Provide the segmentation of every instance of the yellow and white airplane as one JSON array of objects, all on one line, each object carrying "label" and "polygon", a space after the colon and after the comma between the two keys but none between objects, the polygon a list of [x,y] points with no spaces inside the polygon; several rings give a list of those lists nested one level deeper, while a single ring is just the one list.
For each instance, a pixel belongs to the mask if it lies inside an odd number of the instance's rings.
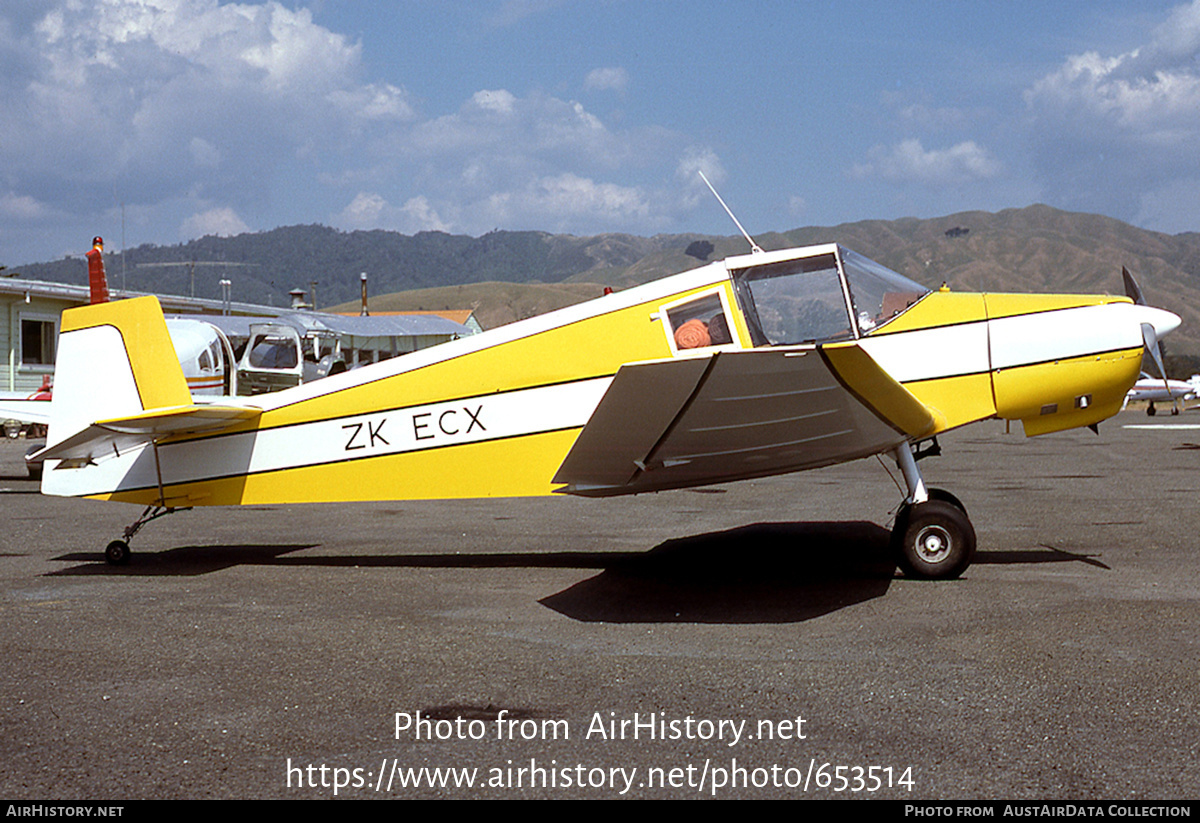
[{"label": "yellow and white airplane", "polygon": [[941,433],[988,417],[1022,421],[1028,436],[1099,423],[1118,411],[1140,371],[1144,350],[1180,323],[1176,315],[1113,296],[983,294],[931,291],[837,244],[738,256],[574,306],[277,393],[194,405],[156,300],[150,296],[64,311],[42,492],[143,504],[146,510],[105,553],[111,563],[127,561],[130,539],[146,521],[191,506],[571,494],[601,497],[720,483],[803,470],[885,453],[896,459],[908,486],[893,532],[898,564],[911,576],[959,576],[972,559],[976,537],[964,509],[953,494],[925,487],[915,461],[917,445]]}]

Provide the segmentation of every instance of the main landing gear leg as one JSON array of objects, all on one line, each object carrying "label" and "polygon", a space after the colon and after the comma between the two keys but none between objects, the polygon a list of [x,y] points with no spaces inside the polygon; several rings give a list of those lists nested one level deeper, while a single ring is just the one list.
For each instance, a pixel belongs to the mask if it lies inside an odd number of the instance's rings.
[{"label": "main landing gear leg", "polygon": [[906,481],[908,494],[897,515],[890,540],[897,562],[907,576],[930,579],[951,579],[960,576],[972,560],[976,543],[975,532],[962,503],[953,495],[943,490],[925,487],[910,444],[905,443],[895,448],[893,455]]}]

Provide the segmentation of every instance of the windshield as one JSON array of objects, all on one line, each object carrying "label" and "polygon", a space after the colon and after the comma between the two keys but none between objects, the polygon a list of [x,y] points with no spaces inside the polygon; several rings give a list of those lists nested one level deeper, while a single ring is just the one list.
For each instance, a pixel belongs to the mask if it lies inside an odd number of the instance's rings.
[{"label": "windshield", "polygon": [[[732,270],[738,300],[743,308],[755,345],[789,345],[835,341],[868,334],[888,322],[929,293],[929,289],[857,253],[838,247],[838,253],[829,253]],[[849,306],[853,306],[854,314],[852,322]],[[842,270],[847,284],[843,289]]]},{"label": "windshield", "polygon": [[252,368],[265,369],[293,369],[298,365],[298,361],[295,343],[293,339],[285,336],[261,335],[254,338],[249,358],[249,364]]},{"label": "windshield", "polygon": [[930,291],[917,283],[861,255],[846,249],[841,249],[842,260],[861,335],[866,334],[894,318]]},{"label": "windshield", "polygon": [[853,334],[835,256],[829,254],[746,268],[734,273],[740,299],[746,311],[756,345],[783,345],[851,338]]}]

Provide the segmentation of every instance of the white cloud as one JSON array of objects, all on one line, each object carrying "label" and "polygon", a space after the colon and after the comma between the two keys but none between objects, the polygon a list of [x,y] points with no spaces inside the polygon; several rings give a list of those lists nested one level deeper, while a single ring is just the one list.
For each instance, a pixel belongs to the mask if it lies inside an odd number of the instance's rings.
[{"label": "white cloud", "polygon": [[562,0],[504,0],[500,7],[488,20],[489,25],[499,28],[515,25],[526,18],[549,11],[562,4]]},{"label": "white cloud", "polygon": [[386,200],[381,196],[375,193],[365,192],[359,192],[340,214],[334,218],[334,225],[344,229],[369,229],[382,227],[385,213],[389,208]]},{"label": "white cloud", "polygon": [[[1107,213],[1127,220],[1140,219],[1152,227],[1166,227],[1170,208],[1161,195],[1181,180],[1200,176],[1200,62],[1200,2],[1178,7],[1138,48],[1114,56],[1092,51],[1069,56],[1057,69],[1035,82],[1023,95],[1031,115],[1036,168],[1044,190],[1067,207]],[[1200,211],[1182,204],[1194,227],[1200,226]]]},{"label": "white cloud", "polygon": [[415,125],[410,135],[404,135],[400,148],[426,158],[455,157],[460,160],[474,152],[511,162],[521,155],[529,163],[554,156],[557,164],[571,164],[576,167],[599,163],[615,166],[637,157],[639,148],[652,148],[654,135],[615,134],[580,103],[540,94],[519,98],[506,89],[478,91],[456,114],[446,115]]},{"label": "white cloud", "polygon": [[506,90],[482,90],[473,94],[472,103],[478,108],[486,112],[493,112],[506,115],[512,114],[516,100],[515,96]]},{"label": "white cloud", "polygon": [[968,112],[961,109],[950,107],[935,107],[917,103],[902,106],[897,113],[898,120],[907,128],[916,128],[928,132],[937,132],[968,127],[972,118]]},{"label": "white cloud", "polygon": [[554,225],[569,225],[570,218],[585,217],[609,224],[644,219],[649,216],[650,207],[645,196],[638,188],[598,182],[569,173],[535,179],[519,191],[503,193],[504,213],[516,209],[525,219],[538,214]]},{"label": "white cloud", "polygon": [[[542,91],[524,93],[501,87],[484,88],[425,114],[397,78],[365,77],[360,43],[318,24],[306,8],[259,0],[41,0],[21,14],[0,11],[0,64],[6,71],[0,90],[0,193],[0,214],[62,227],[111,225],[113,202],[124,205],[137,239],[157,241],[180,230],[186,236],[247,231],[241,213],[274,222],[330,220],[339,227],[484,232],[497,226],[582,232],[666,230],[708,196],[694,171],[701,167],[716,184],[726,176],[715,151],[663,126],[618,127],[577,100]],[[629,80],[624,69],[610,65],[590,72],[584,83],[591,90],[624,90]],[[551,7],[547,2],[506,4],[508,25]]]},{"label": "white cloud", "polygon": [[314,23],[308,9],[291,10],[277,3],[219,3],[215,0],[60,0],[22,30],[13,20],[0,47],[5,66],[18,66],[19,76],[10,71],[0,101],[0,167],[11,170],[6,182],[18,193],[31,193],[37,185],[52,206],[67,211],[79,209],[80,189],[97,182],[109,189],[119,181],[124,202],[149,204],[171,198],[220,198],[240,204],[261,200],[274,170],[287,155],[336,157],[353,151],[354,141],[371,123],[391,124],[415,117],[406,92],[391,83],[360,83],[361,46]]},{"label": "white cloud", "polygon": [[224,207],[211,209],[201,213],[195,214],[184,220],[180,227],[180,238],[186,240],[210,235],[221,236],[231,236],[243,233],[250,232],[250,228],[245,224],[232,208]]},{"label": "white cloud", "polygon": [[449,231],[450,225],[443,220],[423,195],[409,199],[399,211],[405,216],[407,223],[406,231],[412,232],[419,231]]},{"label": "white cloud", "polygon": [[32,197],[25,195],[17,195],[9,193],[0,196],[0,216],[5,218],[23,220],[42,218],[49,215],[50,209]]},{"label": "white cloud", "polygon": [[907,139],[891,147],[875,146],[868,153],[867,162],[853,166],[851,174],[861,178],[876,177],[899,183],[916,183],[935,187],[960,184],[994,177],[1000,173],[1000,164],[988,150],[973,141],[964,141],[946,149],[925,149],[918,139]]},{"label": "white cloud", "polygon": [[390,84],[373,84],[346,90],[337,90],[330,93],[326,98],[340,110],[354,117],[372,121],[384,120],[407,121],[415,118],[416,114],[409,100],[409,96],[405,90]]},{"label": "white cloud", "polygon": [[449,231],[451,227],[424,196],[411,197],[400,207],[393,206],[381,195],[371,192],[359,192],[351,202],[333,218],[333,225],[345,230],[384,229],[409,233],[424,231]]},{"label": "white cloud", "polygon": [[592,90],[601,90],[624,91],[628,85],[629,79],[628,74],[625,69],[618,67],[595,68],[587,74],[584,84],[585,88]]},{"label": "white cloud", "polygon": [[220,167],[221,155],[219,149],[207,140],[195,136],[189,143],[189,148],[194,161],[197,166],[212,168]]},{"label": "white cloud", "polygon": [[704,146],[690,146],[685,149],[676,166],[675,178],[682,187],[680,201],[684,208],[692,208],[712,196],[708,187],[700,176],[701,171],[718,191],[721,184],[726,178],[726,172],[716,154],[711,148]]},{"label": "white cloud", "polygon": [[726,173],[716,154],[711,148],[703,146],[690,146],[684,152],[676,166],[676,175],[677,179],[691,183],[698,183],[701,187],[706,189],[699,177],[701,171],[715,187],[726,179]]},{"label": "white cloud", "polygon": [[[470,233],[485,232],[497,226],[585,232],[612,230],[634,231],[660,225],[687,206],[678,200],[678,184],[671,183],[668,190],[651,190],[632,181],[642,169],[667,163],[686,146],[681,136],[657,127],[616,132],[581,103],[541,93],[520,97],[503,88],[475,92],[457,112],[415,124],[410,130],[395,134],[386,154],[404,157],[410,166],[421,169],[415,180],[405,180],[403,186],[421,190],[424,207],[434,210],[423,225]],[[720,173],[715,153],[698,158]],[[407,221],[418,216],[409,212]]]}]

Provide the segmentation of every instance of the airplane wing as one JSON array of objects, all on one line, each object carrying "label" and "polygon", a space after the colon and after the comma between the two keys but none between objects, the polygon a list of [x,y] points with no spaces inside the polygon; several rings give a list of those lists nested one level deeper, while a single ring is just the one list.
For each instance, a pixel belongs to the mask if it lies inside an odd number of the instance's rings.
[{"label": "airplane wing", "polygon": [[153,441],[176,435],[215,432],[257,419],[262,414],[259,408],[205,404],[152,409],[138,414],[98,421],[69,438],[46,448],[32,456],[33,459],[92,460],[124,452]]},{"label": "airplane wing", "polygon": [[50,417],[50,402],[45,400],[11,399],[13,400],[0,400],[0,420],[15,420],[25,423],[48,424]]},{"label": "airplane wing", "polygon": [[799,350],[762,349],[713,353],[708,356],[633,364],[622,367],[553,479],[566,486],[559,491],[588,496],[603,496],[724,482],[827,465],[886,451],[933,430],[936,416],[873,361],[856,343]]}]

